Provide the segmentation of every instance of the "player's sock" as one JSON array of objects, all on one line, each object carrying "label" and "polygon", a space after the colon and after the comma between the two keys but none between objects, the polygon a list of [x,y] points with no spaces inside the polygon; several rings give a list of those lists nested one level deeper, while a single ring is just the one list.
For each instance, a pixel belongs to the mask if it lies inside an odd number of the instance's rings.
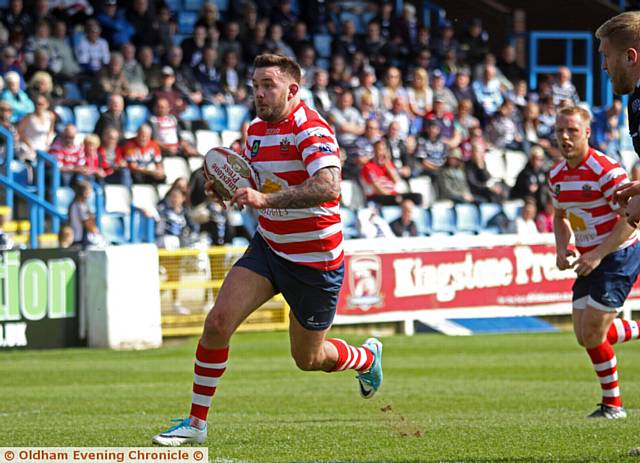
[{"label": "player's sock", "polygon": [[618,383],[617,362],[614,350],[608,340],[606,340],[598,346],[587,350],[593,364],[601,386],[603,395],[602,400],[603,404],[616,407],[621,407],[622,405]]},{"label": "player's sock", "polygon": [[372,352],[368,349],[364,347],[355,347],[340,339],[334,338],[325,340],[336,347],[338,354],[338,359],[335,366],[332,371],[342,371],[348,369],[353,369],[360,372],[367,371],[372,365],[374,358]]},{"label": "player's sock", "polygon": [[610,344],[613,345],[617,343],[622,343],[636,339],[640,339],[640,327],[637,321],[617,318],[611,323],[607,334],[607,338]]},{"label": "player's sock", "polygon": [[229,348],[227,347],[220,349],[206,349],[199,342],[196,352],[191,412],[190,417],[193,426],[202,427],[206,424],[207,416],[211,404],[212,398],[215,393],[219,379],[226,369]]}]

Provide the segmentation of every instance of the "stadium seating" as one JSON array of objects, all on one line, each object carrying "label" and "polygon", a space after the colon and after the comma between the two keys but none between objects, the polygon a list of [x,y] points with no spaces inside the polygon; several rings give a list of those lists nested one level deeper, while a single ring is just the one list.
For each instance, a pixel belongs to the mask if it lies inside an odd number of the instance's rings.
[{"label": "stadium seating", "polygon": [[227,130],[240,131],[242,125],[250,116],[249,110],[247,106],[238,104],[226,106],[226,111],[227,117],[226,126]]},{"label": "stadium seating", "polygon": [[130,137],[134,135],[142,124],[148,120],[150,114],[147,106],[139,104],[133,104],[127,106],[125,110],[125,125],[124,129],[125,133],[125,136]]},{"label": "stadium seating", "polygon": [[454,209],[449,202],[438,202],[430,207],[431,219],[431,226],[432,234],[441,234],[452,235],[456,233],[456,219]]},{"label": "stadium seating", "polygon": [[132,198],[130,190],[124,186],[120,185],[105,185],[104,189],[105,197],[105,212],[118,213],[125,215],[129,215],[130,214]]},{"label": "stadium seating", "polygon": [[465,233],[478,234],[481,228],[479,211],[475,204],[462,203],[455,205],[456,219],[456,228],[458,233]]},{"label": "stadium seating", "polygon": [[422,176],[409,179],[409,185],[411,192],[421,194],[423,202],[422,205],[424,207],[429,207],[433,204],[437,197],[434,185],[433,185],[430,177],[426,176]]},{"label": "stadium seating", "polygon": [[194,104],[189,104],[185,109],[179,116],[180,120],[185,121],[193,121],[202,119],[202,114],[201,110],[199,106]]},{"label": "stadium seating", "polygon": [[526,165],[528,161],[528,157],[524,152],[516,151],[505,151],[505,170],[504,179],[505,183],[511,187],[515,184],[516,179],[518,175]]},{"label": "stadium seating", "polygon": [[514,200],[506,201],[503,205],[503,211],[509,220],[514,221],[520,214],[521,209],[524,205],[524,201],[520,199],[516,199],[518,200]]},{"label": "stadium seating", "polygon": [[195,24],[198,18],[198,11],[178,11],[178,31],[183,34],[191,34],[193,30]]},{"label": "stadium seating", "polygon": [[96,123],[100,116],[97,106],[93,105],[79,105],[74,108],[74,113],[76,124],[77,131],[83,133],[92,133],[95,127]]},{"label": "stadium seating", "polygon": [[215,147],[221,146],[220,136],[217,133],[210,130],[197,130],[195,135],[196,139],[196,148],[199,154],[204,155],[211,149]]},{"label": "stadium seating", "polygon": [[203,165],[203,157],[190,157],[189,159],[188,157],[188,162],[189,168],[192,173]]},{"label": "stadium seating", "polygon": [[100,221],[100,226],[101,232],[106,241],[113,244],[122,244],[126,242],[126,235],[125,231],[126,229],[124,217],[119,214],[102,214]]},{"label": "stadium seating", "polygon": [[489,221],[495,217],[498,214],[502,212],[502,208],[500,204],[492,203],[480,203],[479,207],[480,217],[480,227],[482,233],[499,233],[498,227],[492,227],[488,225]]},{"label": "stadium seating", "polygon": [[56,131],[61,132],[66,125],[71,123],[75,124],[75,118],[72,109],[66,106],[57,105],[53,108],[58,118],[56,125]]},{"label": "stadium seating", "polygon": [[171,157],[165,157],[163,160],[166,178],[166,183],[171,184],[177,179],[183,177],[189,179],[191,172],[188,165],[186,159],[179,157],[173,156]]},{"label": "stadium seating", "polygon": [[171,186],[170,184],[159,184],[161,185],[157,185],[156,189],[157,189],[159,200],[163,200]]},{"label": "stadium seating", "polygon": [[328,59],[331,55],[331,49],[332,39],[331,35],[327,34],[315,34],[313,37],[313,44],[316,51],[319,57]]},{"label": "stadium seating", "polygon": [[210,130],[220,132],[227,129],[227,114],[224,107],[216,105],[207,104],[202,106],[202,117],[208,125]]},{"label": "stadium seating", "polygon": [[221,146],[228,147],[229,147],[237,140],[241,138],[241,134],[240,131],[230,130],[223,130],[221,134]]},{"label": "stadium seating", "polygon": [[358,183],[352,180],[341,180],[341,202],[345,207],[353,209],[357,209],[364,206],[364,195],[361,188]]},{"label": "stadium seating", "polygon": [[132,205],[144,210],[154,210],[159,200],[158,198],[158,194],[154,186],[150,185],[132,185]]},{"label": "stadium seating", "polygon": [[342,221],[343,235],[345,239],[358,238],[359,234],[357,227],[357,219],[356,215],[354,211],[350,209],[345,207],[341,207],[340,210],[341,219]]}]

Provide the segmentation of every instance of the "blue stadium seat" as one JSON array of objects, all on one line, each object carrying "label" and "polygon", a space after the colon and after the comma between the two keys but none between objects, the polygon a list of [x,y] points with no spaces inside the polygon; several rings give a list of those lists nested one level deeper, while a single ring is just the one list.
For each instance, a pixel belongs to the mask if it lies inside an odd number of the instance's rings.
[{"label": "blue stadium seat", "polygon": [[315,34],[313,37],[313,43],[314,47],[320,58],[331,58],[331,52],[332,36],[328,34]]},{"label": "blue stadium seat", "polygon": [[456,217],[456,227],[458,232],[478,234],[480,230],[480,216],[479,211],[475,204],[462,203],[455,205]]},{"label": "blue stadium seat", "polygon": [[63,127],[70,123],[75,123],[75,118],[72,109],[66,106],[57,105],[53,108],[58,118],[56,125],[56,130],[61,131]]},{"label": "blue stadium seat", "polygon": [[215,0],[215,3],[217,7],[220,12],[224,12],[228,11],[229,7],[229,0]]},{"label": "blue stadium seat", "polygon": [[479,207],[480,213],[480,223],[481,231],[485,233],[499,233],[499,228],[494,226],[492,227],[488,226],[489,221],[495,217],[498,214],[502,212],[502,208],[500,204],[494,203],[480,203]]},{"label": "blue stadium seat", "polygon": [[125,133],[131,134],[135,133],[142,124],[148,120],[149,116],[149,110],[145,105],[137,104],[132,105],[128,105],[125,110],[125,127],[124,129]]},{"label": "blue stadium seat", "polygon": [[185,10],[191,11],[199,13],[201,9],[204,2],[203,0],[184,0],[183,6]]},{"label": "blue stadium seat", "polygon": [[419,236],[427,236],[432,233],[431,224],[431,218],[428,210],[422,207],[416,206],[413,211],[413,219],[416,224],[417,231]]},{"label": "blue stadium seat", "polygon": [[182,8],[181,0],[163,0],[166,5],[174,14],[180,11]]},{"label": "blue stadium seat", "polygon": [[14,159],[11,163],[11,171],[13,175],[13,180],[22,186],[27,187],[28,190],[32,191],[36,188],[29,182],[29,172],[26,165],[22,162],[18,160]]},{"label": "blue stadium seat", "polygon": [[120,214],[112,214],[108,213],[102,215],[100,220],[101,232],[107,242],[115,244],[121,244],[126,242],[125,230],[126,230],[124,217]]},{"label": "blue stadium seat", "polygon": [[238,104],[228,105],[226,108],[227,120],[226,124],[228,130],[236,131],[240,131],[242,124],[250,117],[249,110],[247,106]]},{"label": "blue stadium seat", "polygon": [[456,233],[456,221],[453,207],[448,204],[434,204],[429,210],[431,218],[431,229],[433,234],[446,234],[451,235]]},{"label": "blue stadium seat", "polygon": [[92,133],[95,127],[96,122],[99,118],[100,114],[97,107],[94,105],[79,105],[74,108],[74,112],[77,130],[78,132],[83,133]]},{"label": "blue stadium seat", "polygon": [[56,191],[56,196],[58,204],[57,205],[57,210],[62,213],[67,214],[69,207],[75,196],[74,190],[70,187],[59,187]]},{"label": "blue stadium seat", "polygon": [[178,14],[178,32],[182,34],[186,34],[191,35],[192,31],[193,33],[194,26],[198,18],[198,12],[194,11],[180,11]]},{"label": "blue stadium seat", "polygon": [[224,107],[221,106],[209,104],[202,106],[202,118],[206,121],[208,125],[210,130],[220,132],[227,129],[227,114]]},{"label": "blue stadium seat", "polygon": [[202,119],[202,114],[201,110],[199,106],[194,104],[189,104],[185,109],[179,116],[181,120],[186,121],[194,121]]},{"label": "blue stadium seat", "polygon": [[506,201],[503,205],[503,210],[505,214],[509,220],[514,221],[520,214],[521,210],[524,205],[524,200],[512,200]]},{"label": "blue stadium seat", "polygon": [[381,209],[381,215],[384,220],[389,224],[401,216],[401,210],[400,206],[390,205],[392,206],[383,206]]},{"label": "blue stadium seat", "polygon": [[351,21],[354,25],[358,34],[361,34],[365,32],[361,17],[361,15],[356,13],[347,11],[342,11],[339,18],[341,24],[346,21]]},{"label": "blue stadium seat", "polygon": [[357,238],[359,235],[357,228],[357,219],[356,215],[354,211],[348,208],[340,207],[340,212],[342,223],[343,231],[343,235],[345,239]]}]

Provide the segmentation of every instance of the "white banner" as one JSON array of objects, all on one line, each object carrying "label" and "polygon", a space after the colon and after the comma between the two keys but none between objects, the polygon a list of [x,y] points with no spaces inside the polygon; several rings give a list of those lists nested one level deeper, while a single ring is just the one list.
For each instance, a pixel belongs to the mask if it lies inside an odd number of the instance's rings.
[{"label": "white banner", "polygon": [[142,448],[124,447],[97,447],[93,448],[85,447],[62,447],[58,448],[34,447],[5,447],[0,449],[0,463],[37,463],[52,462],[75,463],[152,463],[165,462],[198,463],[208,462],[208,447],[193,447],[176,449],[170,448],[146,447]]}]

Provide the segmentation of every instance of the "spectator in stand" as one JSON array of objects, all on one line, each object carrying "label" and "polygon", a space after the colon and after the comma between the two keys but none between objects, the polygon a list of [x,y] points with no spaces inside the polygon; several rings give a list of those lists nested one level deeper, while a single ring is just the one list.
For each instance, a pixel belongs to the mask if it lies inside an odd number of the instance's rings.
[{"label": "spectator in stand", "polygon": [[418,231],[417,226],[413,218],[413,213],[415,206],[414,202],[410,199],[407,198],[402,201],[401,206],[401,216],[390,223],[390,227],[396,237],[414,237],[418,236]]},{"label": "spectator in stand", "polygon": [[189,215],[189,209],[187,205],[187,195],[182,186],[174,183],[166,195],[164,200],[158,203],[157,208],[160,219],[157,226],[157,243],[159,247],[171,249],[177,249],[187,244],[191,235],[195,231],[195,226],[191,221]]},{"label": "spectator in stand", "polygon": [[126,18],[136,31],[131,40],[138,48],[144,45],[153,47],[157,46],[160,41],[157,22],[154,17],[153,13],[149,8],[148,0],[133,0],[131,6],[126,9]]},{"label": "spectator in stand", "polygon": [[4,77],[7,73],[12,71],[17,73],[21,80],[21,85],[23,85],[23,81],[22,76],[26,69],[17,61],[17,53],[15,48],[10,45],[6,45],[2,50],[2,52],[0,55],[0,75]]},{"label": "spectator in stand", "polygon": [[537,236],[539,233],[535,220],[537,212],[536,201],[532,198],[526,198],[520,216],[516,218],[515,224],[516,228],[516,233],[521,236]]},{"label": "spectator in stand", "polygon": [[244,69],[239,61],[239,55],[234,49],[228,49],[223,55],[220,70],[220,80],[223,94],[225,95],[225,101],[230,104],[238,104],[246,102],[248,95],[244,82]]},{"label": "spectator in stand", "polygon": [[354,91],[354,96],[357,106],[360,106],[360,101],[365,94],[369,94],[375,111],[379,111],[383,107],[382,94],[380,90],[376,85],[376,76],[374,68],[368,65],[364,66],[360,74],[360,84]]},{"label": "spectator in stand", "polygon": [[56,85],[54,88],[53,79],[49,73],[42,71],[36,71],[31,77],[28,83],[27,89],[27,93],[30,99],[35,102],[36,97],[43,94],[49,101],[50,106],[56,103],[62,95],[62,89]]},{"label": "spectator in stand", "polygon": [[406,89],[403,85],[402,74],[399,68],[392,66],[386,70],[383,81],[384,85],[381,92],[382,95],[383,109],[391,110],[393,105],[394,98],[399,97],[406,99],[408,98],[408,93]]},{"label": "spectator in stand", "polygon": [[440,133],[439,135],[443,142],[450,148],[454,148],[458,146],[462,140],[460,135],[455,127],[455,119],[454,114],[446,110],[446,103],[439,95],[434,98],[433,110],[426,115],[425,120],[426,122],[432,121],[438,124],[440,128]]},{"label": "spectator in stand", "polygon": [[67,34],[67,27],[65,22],[61,20],[56,20],[53,24],[52,35],[49,41],[52,52],[51,67],[54,72],[56,72],[57,78],[64,82],[75,80],[81,71],[81,69],[76,59]]},{"label": "spectator in stand", "polygon": [[138,47],[138,60],[144,72],[144,83],[151,93],[162,85],[162,67],[160,63],[155,62],[153,48],[145,45],[145,46]]},{"label": "spectator in stand", "polygon": [[457,106],[458,102],[455,97],[455,96],[451,90],[445,86],[445,76],[438,68],[432,72],[432,84],[433,98],[434,102],[437,100],[441,101],[445,104],[444,110],[447,112],[452,112]]},{"label": "spectator in stand", "polygon": [[234,20],[226,21],[224,25],[224,34],[218,45],[217,50],[220,56],[224,56],[227,51],[231,50],[235,52],[239,57],[243,55],[242,44],[240,40],[240,27],[238,22]]},{"label": "spectator in stand", "polygon": [[377,63],[382,64],[386,62],[386,55],[388,51],[388,45],[385,39],[382,37],[381,32],[380,24],[374,20],[371,20],[367,25],[366,35],[362,43],[361,50],[369,60],[370,63]]},{"label": "spectator in stand", "polygon": [[538,214],[536,218],[536,227],[540,233],[553,233],[553,217],[554,213],[553,202],[550,194],[547,199],[543,209],[539,210]]},{"label": "spectator in stand", "polygon": [[330,121],[335,127],[338,144],[348,150],[358,137],[364,133],[365,129],[365,122],[361,114],[353,105],[353,93],[349,90],[344,90],[342,94],[338,96],[336,108],[332,110],[330,116]]},{"label": "spectator in stand", "polygon": [[384,238],[394,238],[395,236],[389,225],[379,214],[377,205],[374,203],[370,203],[368,207],[360,209],[357,214],[357,226],[359,233],[359,238],[367,239]]},{"label": "spectator in stand", "polygon": [[396,122],[391,122],[388,127],[386,136],[384,138],[387,144],[387,148],[390,154],[391,159],[400,176],[406,181],[412,176],[412,170],[408,144],[409,145],[415,143],[413,137],[402,137],[400,131],[399,124]]},{"label": "spectator in stand", "polygon": [[284,41],[283,36],[284,34],[282,28],[279,24],[271,24],[269,28],[268,38],[266,42],[266,46],[271,52],[289,57],[295,59],[295,54],[289,45]]},{"label": "spectator in stand", "polygon": [[[13,142],[14,158],[24,162],[27,166],[30,183],[33,179],[33,167],[31,163],[34,157],[34,152],[28,145],[21,140],[19,132],[11,122],[12,108],[8,102],[0,100],[0,126],[9,131],[12,136]],[[4,137],[0,137],[0,161],[5,162],[6,156],[6,141]]]},{"label": "spectator in stand", "polygon": [[103,130],[100,139],[100,145],[97,150],[100,168],[105,172],[104,182],[108,184],[118,184],[123,185],[128,188],[131,188],[132,182],[131,173],[127,167],[127,163],[124,159],[121,147],[118,144],[121,135],[115,127],[109,126]]},{"label": "spectator in stand", "polygon": [[157,48],[159,54],[163,55],[178,41],[178,22],[167,5],[160,5],[157,10],[158,26],[158,33],[160,37],[160,43]]},{"label": "spectator in stand", "polygon": [[462,37],[460,41],[460,48],[465,62],[472,66],[481,62],[489,50],[489,40],[488,33],[482,29],[482,21],[478,18],[474,18],[470,23],[466,32]]},{"label": "spectator in stand", "polygon": [[208,29],[213,27],[218,28],[220,27],[220,15],[216,4],[208,1],[202,4],[199,14],[199,16],[195,24],[197,26],[203,26]]},{"label": "spectator in stand", "polygon": [[424,136],[419,137],[414,155],[415,161],[413,176],[427,175],[433,178],[437,176],[445,162],[448,151],[447,145],[442,138],[440,125],[435,121],[431,120],[427,120],[425,124]]},{"label": "spectator in stand", "polygon": [[594,112],[591,127],[591,132],[590,145],[618,161],[620,156],[616,151],[620,151],[619,128],[619,122],[622,112],[622,102],[618,99],[614,99],[612,105],[608,107]]},{"label": "spectator in stand", "polygon": [[487,132],[488,137],[491,144],[498,149],[503,150],[524,150],[523,140],[524,140],[522,129],[515,120],[514,115],[514,104],[509,100],[504,100],[499,109],[492,119],[488,127]]},{"label": "spectator in stand", "polygon": [[32,154],[31,160],[35,160],[37,150],[48,152],[55,135],[55,128],[56,116],[54,112],[49,109],[50,106],[48,98],[44,95],[40,95],[35,98],[35,111],[25,116],[20,122],[18,129],[20,137],[24,144],[28,146]]},{"label": "spectator in stand", "polygon": [[554,106],[558,107],[563,100],[567,100],[574,105],[576,105],[581,101],[575,87],[571,81],[572,76],[569,68],[565,66],[561,66],[558,70],[557,76],[551,87]]},{"label": "spectator in stand", "polygon": [[555,159],[559,159],[560,155],[557,149],[555,150],[558,154],[554,154],[555,138],[555,127],[556,111],[551,96],[541,98],[539,106],[539,113],[537,126],[538,144],[545,147],[548,153]]},{"label": "spectator in stand", "polygon": [[297,59],[302,71],[302,75],[305,79],[303,86],[308,89],[313,83],[313,77],[315,73],[318,68],[315,63],[316,59],[316,53],[314,47],[309,45],[299,49],[296,53]]},{"label": "spectator in stand", "polygon": [[181,156],[185,157],[200,156],[196,148],[187,141],[180,138],[178,127],[178,120],[170,111],[170,103],[166,98],[160,97],[155,100],[154,109],[153,113],[149,120],[152,130],[152,136],[157,142],[161,150],[162,156]]},{"label": "spectator in stand", "polygon": [[86,74],[93,75],[97,73],[103,66],[109,63],[110,59],[109,45],[105,39],[101,37],[101,28],[97,21],[91,19],[86,22],[85,27],[85,34],[76,45],[75,52],[76,58],[78,63]]},{"label": "spectator in stand", "polygon": [[140,126],[137,132],[136,137],[127,141],[123,146],[123,156],[132,175],[133,182],[137,184],[157,184],[164,183],[166,178],[159,145],[152,138],[152,129],[146,122]]},{"label": "spectator in stand", "polygon": [[61,186],[70,186],[76,181],[85,179],[88,172],[82,144],[76,142],[77,128],[72,124],[67,124],[59,135],[54,140],[48,152],[57,158],[61,173]]},{"label": "spectator in stand", "polygon": [[534,198],[536,202],[536,206],[539,211],[544,209],[549,196],[547,184],[547,170],[544,168],[545,158],[544,150],[538,146],[531,147],[529,161],[518,175],[515,183],[510,192],[510,199],[524,199],[530,197]]},{"label": "spectator in stand", "polygon": [[169,102],[171,114],[177,117],[187,108],[187,96],[181,93],[175,86],[176,78],[175,73],[170,66],[164,66],[162,69],[162,77],[161,86],[153,92],[153,99],[154,101],[160,98],[164,98]]},{"label": "spectator in stand", "polygon": [[21,28],[16,28],[9,34],[8,39],[8,45],[13,47],[16,51],[16,63],[24,73],[26,66],[24,51],[26,36],[24,30]]},{"label": "spectator in stand", "polygon": [[118,52],[112,52],[110,58],[109,65],[105,66],[97,73],[93,79],[93,84],[88,96],[89,100],[97,104],[102,105],[106,103],[108,94],[116,93],[121,95],[126,99],[129,94],[129,83],[123,70],[123,56]]},{"label": "spectator in stand", "polygon": [[465,168],[466,178],[475,202],[486,202],[501,203],[505,197],[505,188],[499,183],[492,181],[491,174],[488,170],[485,161],[485,157],[486,153],[483,144],[476,143],[471,145],[471,157],[465,164]]},{"label": "spectator in stand", "polygon": [[63,225],[60,229],[58,235],[58,247],[63,249],[67,249],[73,246],[74,242],[74,235],[73,228],[68,225]]},{"label": "spectator in stand", "polygon": [[528,77],[526,70],[516,62],[516,51],[514,45],[505,45],[502,50],[501,57],[496,64],[498,68],[507,79],[515,85],[518,81],[527,79]]},{"label": "spectator in stand", "polygon": [[350,61],[358,50],[362,49],[361,43],[357,36],[357,30],[355,24],[350,20],[346,20],[342,22],[341,32],[342,31],[341,35],[333,40],[332,47],[332,55],[338,55],[343,56]]},{"label": "spectator in stand", "polygon": [[34,35],[27,37],[25,45],[24,56],[25,54],[25,61],[27,65],[31,65],[34,61],[34,55],[37,49],[46,51],[49,57],[53,57],[54,51],[50,43],[50,25],[45,19],[36,23]]},{"label": "spectator in stand", "polygon": [[54,16],[62,19],[73,27],[85,23],[94,13],[93,7],[91,5],[88,0],[49,0],[49,6]]},{"label": "spectator in stand", "polygon": [[481,122],[486,123],[496,112],[504,100],[501,89],[500,83],[496,76],[496,68],[492,65],[485,65],[483,72],[482,80],[477,80],[472,83],[472,88],[475,95],[475,99],[481,107],[482,117]]},{"label": "spectator in stand", "polygon": [[291,33],[297,20],[296,15],[292,11],[290,0],[277,0],[274,7],[272,9],[270,17],[270,22],[273,24],[277,24],[281,26],[282,30],[287,31],[287,36]]},{"label": "spectator in stand", "polygon": [[460,102],[463,100],[469,100],[475,104],[476,100],[475,98],[475,94],[470,84],[470,70],[466,67],[461,67],[456,74],[453,84],[450,89],[454,96],[457,101]]},{"label": "spectator in stand", "polygon": [[431,73],[434,69],[434,64],[431,57],[431,52],[428,48],[423,48],[418,50],[413,56],[412,59],[406,60],[410,63],[408,67],[409,72],[413,71],[416,68],[421,68],[425,69]]},{"label": "spectator in stand", "polygon": [[199,83],[202,89],[204,99],[214,103],[224,103],[224,96],[222,92],[221,75],[216,65],[217,59],[217,52],[215,48],[211,47],[205,47],[201,60],[196,66],[194,72],[194,77]]},{"label": "spectator in stand", "polygon": [[463,154],[463,158],[466,160],[471,157],[471,153],[472,145],[476,143],[482,145],[485,152],[487,151],[489,147],[485,137],[482,129],[479,123],[472,125],[469,129],[469,133],[468,138],[463,141],[459,146]]},{"label": "spectator in stand", "polygon": [[440,199],[445,199],[453,201],[457,203],[465,203],[474,202],[474,197],[471,192],[465,173],[463,157],[460,150],[457,148],[450,151],[447,156],[445,166],[441,169],[439,174],[436,179]]},{"label": "spectator in stand", "polygon": [[319,69],[314,73],[313,84],[311,88],[314,100],[314,105],[317,111],[326,119],[330,119],[330,112],[333,105],[331,96],[328,89],[329,80],[329,76],[326,70]]},{"label": "spectator in stand", "polygon": [[268,19],[262,18],[257,20],[252,34],[243,36],[242,41],[242,45],[244,56],[244,62],[249,63],[253,62],[253,61],[257,55],[267,50]]},{"label": "spectator in stand", "polygon": [[34,111],[35,107],[33,103],[25,91],[20,89],[20,75],[14,71],[10,71],[5,74],[4,78],[6,87],[0,95],[0,100],[8,102],[12,109],[12,114],[11,123],[18,123],[24,116]]},{"label": "spectator in stand", "polygon": [[413,72],[413,77],[411,86],[408,89],[408,101],[411,112],[416,118],[423,118],[427,113],[431,111],[433,102],[433,92],[429,85],[429,77],[427,71],[423,68],[416,68]]},{"label": "spectator in stand", "polygon": [[[106,128],[111,127],[115,128],[118,132],[120,136],[124,137],[124,126],[125,122],[124,107],[124,100],[122,95],[116,93],[108,96],[107,105],[107,110],[101,114],[94,128],[94,133],[101,137],[102,137]],[[122,138],[119,141],[125,140]]]},{"label": "spectator in stand", "polygon": [[442,26],[439,37],[434,41],[433,48],[434,54],[439,63],[443,61],[450,50],[454,52],[456,56],[459,54],[460,49],[460,45],[458,41],[455,37],[455,32],[452,24],[450,21],[446,21]]},{"label": "spectator in stand", "polygon": [[538,103],[529,101],[525,107],[523,113],[522,129],[525,148],[528,146],[530,151],[532,145],[539,145],[548,150],[550,144],[549,140],[539,137],[539,127],[540,121],[539,119],[540,111]]},{"label": "spectator in stand", "polygon": [[[310,48],[310,49],[314,50],[314,59],[315,57],[315,51],[313,47],[313,42],[308,31],[307,23],[302,20],[297,20],[293,27],[293,31],[289,40],[289,43],[295,54],[300,58],[304,51]],[[305,72],[309,72],[309,69],[300,62],[301,66]]]},{"label": "spectator in stand", "polygon": [[520,115],[523,113],[526,106],[528,102],[528,95],[529,95],[527,83],[525,80],[518,80],[514,85],[514,89],[506,93],[506,99],[507,99],[513,102]]},{"label": "spectator in stand", "polygon": [[450,87],[452,86],[459,71],[463,66],[460,65],[456,54],[454,50],[449,50],[446,55],[444,60],[441,62],[440,67],[445,77],[445,86]]},{"label": "spectator in stand", "polygon": [[373,97],[369,94],[363,94],[360,99],[360,102],[357,108],[365,121],[372,120],[376,120],[380,126],[382,124],[382,116],[376,109],[373,104]]},{"label": "spectator in stand", "polygon": [[10,0],[9,2],[8,9],[2,12],[2,24],[6,27],[9,32],[12,32],[16,29],[20,29],[29,33],[32,33],[33,24],[32,19],[28,12],[26,11],[22,0]]},{"label": "spectator in stand", "polygon": [[385,131],[390,123],[394,122],[398,123],[400,132],[402,137],[407,137],[411,130],[412,121],[410,115],[406,99],[398,96],[392,100],[392,107],[390,111],[383,112],[382,117],[383,121],[382,124]]},{"label": "spectator in stand", "polygon": [[473,116],[473,102],[468,99],[463,99],[459,101],[457,112],[454,119],[454,126],[460,135],[460,140],[465,140],[469,138],[471,129],[480,125],[479,120]]},{"label": "spectator in stand", "polygon": [[374,156],[362,169],[360,173],[360,181],[367,199],[379,205],[397,205],[399,201],[396,189],[396,183],[401,180],[400,176],[390,158],[385,140],[377,140],[374,145]]},{"label": "spectator in stand", "polygon": [[123,60],[123,65],[122,65],[124,77],[128,83],[129,92],[127,96],[128,99],[133,101],[140,102],[145,101],[149,94],[149,90],[145,83],[145,76],[142,67],[135,57],[136,47],[132,44],[128,42],[121,45],[121,52]]},{"label": "spectator in stand", "polygon": [[350,88],[350,83],[351,75],[346,63],[344,55],[332,55],[331,57],[329,73],[329,84],[330,90],[337,94],[346,88]]},{"label": "spectator in stand", "polygon": [[495,74],[495,78],[499,81],[502,92],[512,91],[514,86],[512,82],[505,77],[497,66],[497,62],[495,56],[491,53],[487,53],[484,58],[482,62],[478,64],[474,67],[472,75],[474,80],[481,80],[483,76],[485,68],[489,66],[493,67]]},{"label": "spectator in stand", "polygon": [[88,202],[92,192],[92,185],[88,182],[83,180],[75,183],[73,187],[75,196],[68,209],[69,224],[73,231],[74,240],[73,244],[85,248],[91,245],[101,245],[105,244],[104,239],[100,233],[96,225],[95,216],[91,211]]},{"label": "spectator in stand", "polygon": [[86,167],[86,175],[100,183],[104,183],[104,180],[108,173],[103,169],[100,157],[98,151],[100,144],[100,138],[94,134],[88,134],[83,141],[83,151]]},{"label": "spectator in stand", "polygon": [[179,93],[187,98],[190,103],[198,105],[202,103],[203,99],[201,88],[195,79],[191,68],[183,63],[183,54],[182,49],[178,46],[173,46],[169,48],[166,58],[167,65],[173,69],[175,76],[175,82],[172,87]]},{"label": "spectator in stand", "polygon": [[402,14],[397,21],[397,42],[400,46],[400,49],[404,48],[403,53],[404,54],[416,49],[418,41],[418,37],[419,23],[416,14],[416,7],[410,3],[405,3],[403,6]]},{"label": "spectator in stand", "polygon": [[365,122],[365,131],[363,135],[359,136],[347,151],[347,156],[343,168],[343,177],[350,179],[358,179],[362,169],[374,156],[374,144],[380,139],[381,135],[379,124],[377,120],[372,119]]},{"label": "spectator in stand", "polygon": [[102,6],[96,16],[96,19],[102,28],[104,37],[108,42],[112,49],[116,49],[129,42],[136,31],[133,25],[126,19],[126,8],[118,8],[117,4],[117,0],[103,0]]},{"label": "spectator in stand", "polygon": [[193,30],[192,36],[187,38],[182,41],[181,46],[183,53],[184,62],[191,67],[195,66],[201,60],[203,51],[207,43],[207,29],[201,25],[199,26],[195,26]]},{"label": "spectator in stand", "polygon": [[372,21],[375,21],[380,24],[381,32],[381,36],[386,40],[390,40],[395,33],[396,20],[395,20],[393,12],[394,6],[392,2],[384,2],[379,5],[378,10],[378,14],[374,17]]}]

